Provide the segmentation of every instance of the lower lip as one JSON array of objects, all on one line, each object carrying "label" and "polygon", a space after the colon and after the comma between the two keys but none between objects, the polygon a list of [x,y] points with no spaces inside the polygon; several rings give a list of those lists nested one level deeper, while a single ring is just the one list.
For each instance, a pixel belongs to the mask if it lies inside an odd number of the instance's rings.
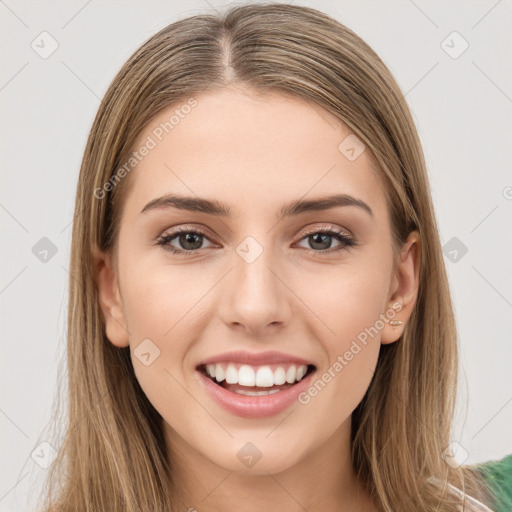
[{"label": "lower lip", "polygon": [[269,395],[257,396],[250,396],[238,394],[230,391],[216,384],[209,378],[200,371],[198,371],[202,381],[211,397],[223,408],[231,413],[242,417],[251,418],[266,417],[275,415],[285,410],[292,405],[292,403],[298,399],[298,395],[307,389],[310,384],[312,376],[317,372],[314,371],[299,382],[284,390]]}]

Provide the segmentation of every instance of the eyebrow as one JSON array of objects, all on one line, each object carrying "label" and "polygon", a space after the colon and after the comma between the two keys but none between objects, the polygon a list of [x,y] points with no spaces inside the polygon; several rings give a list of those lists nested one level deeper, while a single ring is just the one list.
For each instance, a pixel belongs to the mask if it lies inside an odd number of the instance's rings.
[{"label": "eyebrow", "polygon": [[[151,211],[172,208],[181,209],[193,212],[198,212],[223,217],[230,217],[232,213],[231,209],[227,206],[216,200],[210,200],[202,198],[186,196],[182,196],[174,194],[169,194],[150,201],[141,211],[141,214]],[[282,207],[279,213],[279,220],[306,212],[327,210],[332,208],[350,206],[357,207],[363,210],[373,217],[373,211],[365,202],[350,195],[346,194],[335,194],[337,195],[326,196],[308,200],[296,200]]]}]

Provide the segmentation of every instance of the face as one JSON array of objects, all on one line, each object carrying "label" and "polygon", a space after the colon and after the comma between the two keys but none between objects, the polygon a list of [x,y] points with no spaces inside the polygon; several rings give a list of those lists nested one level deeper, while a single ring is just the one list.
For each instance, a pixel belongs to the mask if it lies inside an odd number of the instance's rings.
[{"label": "face", "polygon": [[[138,138],[137,149],[151,138],[157,143],[131,173],[119,231],[117,270],[108,258],[97,252],[101,298],[110,342],[120,347],[129,345],[136,376],[147,397],[163,418],[170,449],[185,449],[227,470],[254,474],[275,473],[298,464],[326,444],[347,439],[351,415],[370,384],[381,344],[397,341],[414,304],[417,275],[414,235],[403,249],[394,273],[390,223],[383,188],[368,149],[355,158],[350,149],[354,142],[347,127],[316,105],[279,94],[261,96],[246,90],[230,89],[196,96],[197,105],[158,141],[154,129],[167,121],[179,105],[163,111]],[[388,319],[404,321],[401,327],[390,326]],[[176,202],[154,201],[172,194]],[[258,456],[264,455],[252,466],[247,456]],[[251,396],[260,390],[271,394]],[[300,379],[303,365],[308,373]]]}]

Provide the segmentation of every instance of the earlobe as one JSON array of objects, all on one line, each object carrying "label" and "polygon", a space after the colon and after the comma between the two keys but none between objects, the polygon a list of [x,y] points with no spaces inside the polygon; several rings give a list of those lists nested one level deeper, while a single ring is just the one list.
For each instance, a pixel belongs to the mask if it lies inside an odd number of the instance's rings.
[{"label": "earlobe", "polygon": [[103,315],[105,327],[105,333],[110,342],[117,347],[127,347],[129,344],[129,337],[124,315],[116,271],[113,267],[110,254],[106,253],[95,246],[92,251],[94,271],[98,292],[98,299]]},{"label": "earlobe", "polygon": [[398,340],[401,336],[412,314],[417,300],[419,281],[420,255],[421,242],[418,231],[413,231],[409,235],[407,240],[404,244],[400,256],[400,261],[396,275],[394,276],[391,293],[391,297],[388,308],[384,314],[386,318],[384,327],[381,332],[381,344],[387,344],[392,343]]}]

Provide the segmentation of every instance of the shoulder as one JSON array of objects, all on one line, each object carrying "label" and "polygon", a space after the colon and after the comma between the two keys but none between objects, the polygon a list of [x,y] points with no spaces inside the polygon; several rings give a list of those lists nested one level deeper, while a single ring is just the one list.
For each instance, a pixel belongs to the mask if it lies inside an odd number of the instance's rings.
[{"label": "shoulder", "polygon": [[512,511],[512,454],[498,460],[493,460],[476,465],[475,469],[482,475],[487,487],[494,496],[496,500],[496,507],[495,512],[508,512]]}]

